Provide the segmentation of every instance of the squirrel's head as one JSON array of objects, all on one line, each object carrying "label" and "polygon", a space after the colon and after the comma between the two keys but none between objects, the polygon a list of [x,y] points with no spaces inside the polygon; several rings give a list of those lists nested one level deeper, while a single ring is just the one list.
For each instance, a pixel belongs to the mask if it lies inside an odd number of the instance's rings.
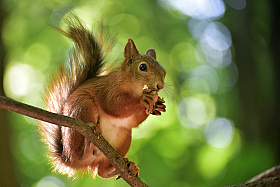
[{"label": "squirrel's head", "polygon": [[124,51],[124,56],[125,58],[121,66],[122,68],[125,72],[131,79],[131,80],[135,86],[136,84],[138,88],[144,89],[148,89],[153,90],[158,92],[164,88],[164,80],[166,73],[165,69],[156,61],[156,53],[154,49],[148,49],[145,55],[139,54],[139,53],[134,43],[131,39],[128,39]]}]

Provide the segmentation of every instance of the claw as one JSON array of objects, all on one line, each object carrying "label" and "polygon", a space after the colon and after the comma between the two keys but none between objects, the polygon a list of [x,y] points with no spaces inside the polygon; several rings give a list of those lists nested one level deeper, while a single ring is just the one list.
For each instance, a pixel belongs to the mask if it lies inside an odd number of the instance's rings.
[{"label": "claw", "polygon": [[121,175],[119,175],[116,177],[116,181],[117,180],[121,179]]},{"label": "claw", "polygon": [[159,115],[161,115],[161,112],[160,112],[156,110],[155,110],[150,114],[158,116]]},{"label": "claw", "polygon": [[149,89],[145,89],[144,91],[143,89],[143,100],[146,110],[146,114],[148,115],[152,113],[153,111],[154,106],[158,98],[157,92]]},{"label": "claw", "polygon": [[149,89],[143,89],[143,96],[144,104],[146,108],[146,110],[145,110],[147,115],[151,114],[156,115],[161,115],[161,112],[165,112],[166,110],[166,106],[163,104],[165,103],[164,98],[159,97],[157,91]]},{"label": "claw", "polygon": [[161,115],[161,112],[165,112],[166,110],[166,106],[163,104],[165,103],[164,98],[161,98],[158,96],[157,100],[153,109],[153,112],[150,114],[157,115]]}]

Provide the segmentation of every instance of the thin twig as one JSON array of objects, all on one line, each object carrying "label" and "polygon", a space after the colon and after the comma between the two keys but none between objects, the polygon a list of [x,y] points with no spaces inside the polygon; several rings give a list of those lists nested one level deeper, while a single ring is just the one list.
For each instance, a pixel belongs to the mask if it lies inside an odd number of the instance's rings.
[{"label": "thin twig", "polygon": [[144,187],[148,186],[138,177],[136,177],[129,174],[128,168],[123,159],[118,153],[102,136],[98,136],[94,134],[93,129],[88,125],[79,119],[53,113],[25,104],[16,101],[0,95],[0,108],[2,108],[14,112],[37,119],[43,121],[62,126],[70,127],[79,132],[85,137],[91,141],[99,150],[103,152],[103,153],[120,174],[121,176],[130,186]]}]

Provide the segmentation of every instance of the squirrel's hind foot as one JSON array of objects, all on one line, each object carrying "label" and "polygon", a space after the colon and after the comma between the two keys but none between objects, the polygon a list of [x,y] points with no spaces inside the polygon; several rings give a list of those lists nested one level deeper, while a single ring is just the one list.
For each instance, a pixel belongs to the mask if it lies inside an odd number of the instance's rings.
[{"label": "squirrel's hind foot", "polygon": [[[129,159],[127,158],[123,158],[128,167],[129,174],[136,177],[139,175],[139,169],[136,165],[135,162],[129,161]],[[120,179],[121,177],[121,175],[118,175],[116,178],[116,180]]]},{"label": "squirrel's hind foot", "polygon": [[135,162],[129,161],[129,159],[128,158],[124,158],[124,160],[126,163],[128,167],[129,172],[132,176],[136,176],[136,178],[139,174],[139,169],[136,165]]}]

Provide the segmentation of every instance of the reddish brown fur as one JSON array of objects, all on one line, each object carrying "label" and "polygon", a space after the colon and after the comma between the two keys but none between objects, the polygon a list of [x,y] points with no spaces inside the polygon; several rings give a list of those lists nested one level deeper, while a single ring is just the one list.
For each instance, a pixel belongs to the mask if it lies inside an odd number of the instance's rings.
[{"label": "reddish brown fur", "polygon": [[[128,151],[131,143],[131,129],[142,123],[153,111],[158,110],[157,115],[165,111],[163,101],[157,102],[157,91],[161,90],[164,86],[165,71],[159,63],[155,60],[156,56],[154,51],[148,50],[146,55],[140,55],[131,39],[128,40],[124,52],[124,60],[121,66],[112,70],[105,75],[102,75],[102,69],[104,61],[104,56],[110,49],[101,50],[105,46],[102,37],[102,30],[98,38],[93,36],[86,30],[81,22],[73,13],[69,20],[67,20],[69,33],[58,29],[62,33],[73,40],[76,44],[76,48],[70,56],[70,70],[61,67],[58,76],[53,77],[46,93],[46,100],[47,110],[69,116],[78,118],[89,124],[99,125],[104,137],[116,150],[123,158]],[[47,123],[42,123],[40,126],[45,141],[49,146],[50,154],[56,170],[62,173],[66,173],[70,176],[73,176],[77,170],[87,171],[98,175],[104,178],[111,177],[116,174],[113,167],[105,156],[91,143],[78,132],[66,127],[61,127]],[[145,63],[147,67],[147,71],[139,70],[139,65]],[[149,90],[143,91],[144,84],[148,86]],[[156,108],[157,105],[161,105],[161,109]]]}]

